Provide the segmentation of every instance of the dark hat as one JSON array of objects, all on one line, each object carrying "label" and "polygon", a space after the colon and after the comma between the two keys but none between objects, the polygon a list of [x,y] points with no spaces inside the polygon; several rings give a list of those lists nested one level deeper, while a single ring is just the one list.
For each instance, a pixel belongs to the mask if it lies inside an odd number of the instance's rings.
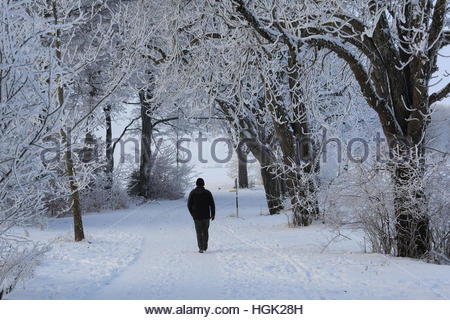
[{"label": "dark hat", "polygon": [[204,186],[205,184],[204,180],[202,178],[198,178],[196,181],[196,185],[199,186]]}]

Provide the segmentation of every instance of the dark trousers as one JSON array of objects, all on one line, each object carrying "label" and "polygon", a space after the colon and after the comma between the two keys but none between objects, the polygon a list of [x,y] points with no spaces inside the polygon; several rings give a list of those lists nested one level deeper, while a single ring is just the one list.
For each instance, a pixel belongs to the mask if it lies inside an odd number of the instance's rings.
[{"label": "dark trousers", "polygon": [[194,220],[197,237],[198,246],[200,250],[207,250],[208,244],[208,236],[209,238],[208,232],[210,221],[209,219],[204,219],[200,220]]}]

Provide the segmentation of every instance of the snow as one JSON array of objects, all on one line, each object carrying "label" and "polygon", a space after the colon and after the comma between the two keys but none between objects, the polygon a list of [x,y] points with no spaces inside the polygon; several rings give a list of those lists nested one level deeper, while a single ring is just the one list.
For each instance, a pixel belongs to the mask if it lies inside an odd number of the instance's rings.
[{"label": "snow", "polygon": [[[142,238],[129,233],[117,232],[110,233],[106,230],[97,230],[94,235],[88,234],[83,242],[74,243],[72,234],[67,233],[52,240],[52,250],[48,253],[35,271],[35,278],[28,283],[22,288],[17,288],[18,298],[23,299],[88,299],[91,291],[106,284],[134,260],[141,247]],[[58,226],[67,226],[66,219]],[[6,298],[14,298],[14,292]]]},{"label": "snow", "polygon": [[[437,92],[444,88],[449,82],[450,68],[450,58],[449,60],[450,52],[450,46],[446,46],[440,50],[439,54],[437,58],[437,63],[438,71],[434,74],[435,78],[431,81],[429,89],[430,94]],[[439,104],[443,104],[447,105],[450,104],[450,96],[448,96],[441,100]]]},{"label": "snow", "polygon": [[70,218],[51,219],[47,230],[29,230],[32,238],[39,240],[54,239],[51,251],[43,258],[35,273],[35,277],[13,291],[5,299],[450,299],[450,266],[429,264],[417,260],[364,253],[364,245],[361,233],[350,229],[345,230],[345,236],[329,242],[336,236],[327,226],[317,223],[305,228],[288,228],[286,215],[268,216],[262,189],[240,190],[240,205],[239,218],[235,217],[235,194],[226,189],[212,186],[211,190],[215,197],[217,209],[216,220],[211,222],[209,250],[203,254],[197,252],[194,226],[186,207],[186,199],[149,202],[129,209],[84,215],[84,223],[87,239],[80,243],[73,243],[71,233],[72,223]]},{"label": "snow", "polygon": [[427,129],[427,134],[426,139],[427,143],[427,147],[432,148],[438,150],[442,153],[450,153],[450,104],[438,104],[431,116],[431,120],[429,125]]}]

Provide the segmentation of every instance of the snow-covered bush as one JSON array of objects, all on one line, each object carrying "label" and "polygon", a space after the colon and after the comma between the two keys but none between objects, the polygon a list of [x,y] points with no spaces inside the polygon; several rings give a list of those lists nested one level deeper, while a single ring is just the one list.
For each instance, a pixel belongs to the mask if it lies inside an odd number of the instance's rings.
[{"label": "snow-covered bush", "polygon": [[432,222],[431,229],[431,233],[432,249],[428,256],[431,261],[449,264],[450,250],[450,196],[448,192],[450,189],[450,165],[449,161],[450,141],[449,137],[450,119],[450,105],[441,103],[433,105],[433,111],[431,115],[431,121],[427,129],[426,136],[426,149],[431,152],[428,154],[429,162],[437,164],[429,174],[427,178],[427,186],[426,190],[430,209],[430,218]]},{"label": "snow-covered bush", "polygon": [[47,246],[40,244],[33,244],[27,241],[23,243],[23,239],[15,239],[18,241],[5,241],[5,239],[0,239],[0,300],[7,294],[11,292],[19,282],[22,282],[32,277],[34,267],[40,257],[43,253],[47,252],[49,248]]},{"label": "snow-covered bush", "polygon": [[[429,220],[431,249],[424,258],[437,263],[450,263],[450,202],[447,190],[450,190],[450,184],[448,180],[450,173],[450,164],[447,157],[442,158],[438,161],[429,159],[423,174],[419,174],[409,183],[402,186],[401,190],[394,190],[392,179],[392,169],[389,164],[361,164],[353,166],[347,170],[343,170],[339,175],[330,185],[323,200],[325,209],[325,221],[336,228],[345,225],[356,225],[364,231],[369,251],[387,254],[397,254],[396,250],[397,238],[401,227],[396,223],[397,219],[394,206],[394,192],[401,194],[413,212],[420,212]],[[419,224],[412,229],[420,232],[421,225]],[[427,204],[417,210],[417,206],[423,203]],[[418,194],[417,190],[424,190],[425,194]],[[419,201],[425,196],[426,202]]]},{"label": "snow-covered bush", "polygon": [[361,164],[351,168],[342,175],[336,182],[337,183],[343,180],[348,180],[340,185],[335,196],[342,197],[342,199],[335,200],[335,204],[340,202],[340,209],[348,210],[342,223],[357,222],[364,231],[366,240],[370,246],[370,251],[380,253],[393,254],[395,246],[395,226],[393,202],[393,195],[391,185],[390,175],[386,168],[376,168],[370,165]]},{"label": "snow-covered bush", "polygon": [[127,208],[130,200],[130,198],[127,192],[125,183],[128,172],[119,168],[115,168],[112,178],[105,174],[101,173],[95,176],[90,186],[80,192],[80,196],[83,212],[97,212],[103,210],[114,210]]},{"label": "snow-covered bush", "polygon": [[146,193],[150,199],[177,199],[183,197],[187,187],[189,186],[191,178],[192,167],[184,163],[176,164],[176,154],[170,146],[158,150],[157,154],[153,158],[153,162],[151,168],[150,177],[151,185],[145,185],[140,182],[140,176],[139,169],[133,171],[130,177],[128,185],[128,191],[131,196],[143,196],[143,188],[147,188]]},{"label": "snow-covered bush", "polygon": [[429,215],[430,219],[431,235],[432,249],[428,254],[428,259],[437,263],[450,264],[450,197],[449,193],[450,187],[450,162],[447,155],[443,160],[431,167],[425,180],[426,188],[426,194],[428,201]]}]

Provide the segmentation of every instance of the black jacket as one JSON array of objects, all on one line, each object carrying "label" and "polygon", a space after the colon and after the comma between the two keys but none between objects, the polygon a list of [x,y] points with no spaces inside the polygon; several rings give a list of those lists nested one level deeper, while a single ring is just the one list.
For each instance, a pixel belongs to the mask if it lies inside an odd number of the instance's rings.
[{"label": "black jacket", "polygon": [[203,187],[197,187],[191,191],[188,198],[188,208],[190,213],[194,220],[199,220],[213,218],[215,217],[215,204],[211,192],[207,190]]}]

